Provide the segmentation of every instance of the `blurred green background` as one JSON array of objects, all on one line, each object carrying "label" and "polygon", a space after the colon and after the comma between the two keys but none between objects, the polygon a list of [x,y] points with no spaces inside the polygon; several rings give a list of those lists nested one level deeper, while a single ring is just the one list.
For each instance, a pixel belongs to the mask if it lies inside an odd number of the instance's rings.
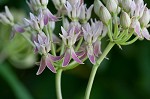
[{"label": "blurred green background", "polygon": [[[104,60],[99,68],[96,76],[91,94],[91,99],[150,99],[150,42],[145,40],[143,41],[138,41],[131,45],[122,47],[122,50],[115,46],[111,51],[108,56],[109,60]],[[55,76],[52,72],[47,69],[40,75],[36,77],[36,73],[38,68],[39,67],[35,66],[31,68],[23,69],[15,68],[18,67],[24,67],[25,63],[29,63],[29,60],[25,60],[26,58],[27,56],[23,58],[24,60],[23,62],[19,62],[23,59],[21,58],[20,53],[27,53],[29,54],[33,52],[25,52],[25,48],[30,48],[30,46],[25,46],[23,51],[24,52],[13,52],[20,47],[16,48],[17,40],[14,46],[10,43],[8,35],[11,30],[8,26],[4,26],[0,23],[0,44],[1,50],[0,48],[1,54],[7,53],[7,56],[4,62],[0,62],[0,99],[16,99],[14,91],[15,91],[10,84],[16,82],[12,80],[11,77],[15,78],[19,82],[17,86],[21,86],[26,89],[24,91],[31,94],[34,99],[56,99],[55,86]],[[64,99],[83,99],[84,93],[88,80],[88,79],[92,65],[87,61],[87,65],[82,65],[72,70],[64,72],[62,76],[62,92]],[[23,11],[29,12],[29,10],[24,0],[0,0],[0,9],[2,12],[4,5],[8,5],[10,9],[17,9],[17,13],[21,15],[24,14]],[[49,7],[53,13],[55,12],[54,7],[50,0]],[[94,2],[91,0],[84,0],[89,5]],[[147,4],[150,9],[150,0],[144,0]],[[23,40],[21,40],[24,45],[29,45]],[[15,55],[17,57],[19,53],[20,58],[19,57],[14,59]],[[12,47],[6,47],[8,43]],[[20,91],[21,94],[25,92]],[[8,48],[5,51],[4,48]],[[31,57],[35,57],[33,54]],[[17,64],[18,66],[14,66]]]}]

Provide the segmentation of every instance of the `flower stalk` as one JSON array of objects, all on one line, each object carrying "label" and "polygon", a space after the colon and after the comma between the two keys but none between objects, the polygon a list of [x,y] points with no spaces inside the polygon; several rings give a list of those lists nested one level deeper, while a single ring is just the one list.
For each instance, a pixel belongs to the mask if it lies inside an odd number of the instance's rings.
[{"label": "flower stalk", "polygon": [[110,42],[105,49],[103,53],[99,58],[97,61],[98,62],[94,65],[93,65],[91,73],[89,79],[85,93],[85,95],[84,99],[89,99],[90,97],[90,95],[92,87],[94,80],[97,70],[101,63],[106,57],[107,55],[115,44],[116,43]]},{"label": "flower stalk", "polygon": [[60,69],[59,69],[56,74],[56,80],[55,78],[56,82],[55,80],[56,86],[56,91],[57,99],[62,99],[61,85],[61,79],[62,71],[64,70]]}]

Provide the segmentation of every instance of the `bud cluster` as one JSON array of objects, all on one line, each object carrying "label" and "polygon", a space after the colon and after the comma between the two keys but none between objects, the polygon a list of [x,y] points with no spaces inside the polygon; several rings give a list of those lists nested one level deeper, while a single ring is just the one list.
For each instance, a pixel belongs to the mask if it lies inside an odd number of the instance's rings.
[{"label": "bud cluster", "polygon": [[5,12],[0,13],[0,22],[2,22],[4,24],[8,24],[13,25],[14,19],[14,18],[9,10],[7,6],[5,6]]},{"label": "bud cluster", "polygon": [[[150,40],[150,36],[147,29],[149,21],[150,21],[150,12],[143,0],[107,0],[103,2],[99,1],[100,0],[95,0],[94,3],[94,10],[95,12],[99,17],[102,22],[110,28],[111,31],[109,31],[115,33],[110,35],[109,33],[108,37],[109,36],[111,41],[117,41],[116,43],[121,44],[125,44],[124,41],[119,40],[119,42],[118,42],[117,38],[120,39],[119,36],[121,33],[123,36],[123,34],[127,36],[131,32],[132,35],[133,31],[135,35],[142,39],[145,38],[148,40]],[[118,33],[116,33],[118,30],[119,28],[120,32]],[[128,31],[129,32],[125,34],[124,31]],[[125,40],[129,40],[129,38]],[[113,29],[111,29],[111,28],[115,28]],[[122,36],[120,36],[120,37],[124,37]],[[129,37],[131,37],[130,35]],[[122,43],[118,43],[120,42]],[[112,27],[113,26],[115,27]]]}]

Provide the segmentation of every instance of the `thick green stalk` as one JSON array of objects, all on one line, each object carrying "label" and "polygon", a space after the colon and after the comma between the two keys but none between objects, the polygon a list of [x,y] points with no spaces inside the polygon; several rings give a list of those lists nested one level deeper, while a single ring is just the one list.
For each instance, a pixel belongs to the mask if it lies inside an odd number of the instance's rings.
[{"label": "thick green stalk", "polygon": [[56,82],[55,80],[56,85],[56,89],[57,99],[62,99],[61,85],[61,79],[62,69],[59,69],[56,74]]},{"label": "thick green stalk", "polygon": [[14,73],[7,64],[0,64],[0,74],[10,86],[15,94],[17,98],[18,99],[33,99],[33,98],[29,92],[27,90],[17,78],[15,74]]},{"label": "thick green stalk", "polygon": [[115,43],[110,42],[106,48],[105,49],[102,55],[100,56],[95,65],[94,64],[89,78],[88,84],[86,90],[84,99],[89,99],[90,97],[90,95],[92,87],[96,73],[97,70],[99,66],[103,60],[112,48],[115,44]]}]

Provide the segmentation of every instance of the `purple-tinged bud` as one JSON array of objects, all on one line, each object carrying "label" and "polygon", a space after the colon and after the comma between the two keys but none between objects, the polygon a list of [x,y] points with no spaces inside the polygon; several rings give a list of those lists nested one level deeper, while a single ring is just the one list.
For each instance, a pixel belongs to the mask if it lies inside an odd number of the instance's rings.
[{"label": "purple-tinged bud", "polygon": [[[65,6],[67,10],[68,16],[72,21],[77,21],[79,18],[81,10],[81,5],[83,4],[80,4],[81,2],[77,0],[78,1],[74,0],[76,1],[70,1],[69,3],[68,0]],[[71,4],[74,2],[75,2],[73,5]]]},{"label": "purple-tinged bud", "polygon": [[141,17],[139,21],[140,21],[140,24],[144,27],[146,27],[150,21],[150,12],[148,8],[145,8],[144,13],[143,11],[143,16]]},{"label": "purple-tinged bud", "polygon": [[107,0],[106,5],[107,9],[112,13],[116,13],[117,12],[117,8],[118,6],[116,1],[114,0]]},{"label": "purple-tinged bud", "polygon": [[47,25],[49,21],[58,21],[58,19],[55,15],[54,16],[48,8],[45,9],[44,10],[43,8],[42,13],[44,17],[44,24]]},{"label": "purple-tinged bud", "polygon": [[120,18],[120,23],[123,28],[126,28],[130,27],[131,24],[131,20],[129,16],[126,12],[122,12]]},{"label": "purple-tinged bud", "polygon": [[99,15],[100,19],[104,24],[108,25],[109,22],[111,18],[111,14],[110,13],[107,9],[106,7],[102,6],[100,8]]},{"label": "purple-tinged bud", "polygon": [[141,34],[141,28],[139,20],[135,17],[133,19],[132,17],[131,24],[130,28],[134,29],[135,34],[139,37],[142,38],[143,38]]},{"label": "purple-tinged bud", "polygon": [[101,6],[104,6],[100,0],[94,0],[94,12],[95,12],[98,17],[99,15],[99,11]]},{"label": "purple-tinged bud", "polygon": [[25,30],[22,26],[15,24],[13,28],[14,28],[15,32],[17,32],[21,33],[25,32]]},{"label": "purple-tinged bud", "polygon": [[29,20],[25,18],[24,20],[28,23],[29,23],[29,24],[33,29],[38,31],[43,29],[44,27],[44,18],[41,12],[38,17],[34,16],[31,12],[30,14],[30,20]]},{"label": "purple-tinged bud", "polygon": [[37,53],[38,52],[42,54],[47,54],[51,49],[50,41],[49,37],[48,37],[43,33],[45,32],[40,32],[42,33],[39,33],[34,41],[35,47],[35,52]]},{"label": "purple-tinged bud", "polygon": [[130,12],[131,8],[132,0],[122,0],[121,5],[123,9],[127,12]]}]

